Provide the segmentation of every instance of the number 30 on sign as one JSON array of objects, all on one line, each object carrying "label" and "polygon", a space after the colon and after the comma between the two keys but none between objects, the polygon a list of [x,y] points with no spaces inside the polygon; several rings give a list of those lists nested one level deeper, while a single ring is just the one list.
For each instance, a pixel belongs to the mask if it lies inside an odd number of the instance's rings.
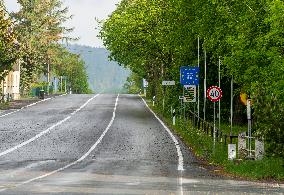
[{"label": "number 30 on sign", "polygon": [[219,87],[215,86],[211,86],[207,91],[207,97],[213,102],[217,102],[221,99],[222,95],[222,91]]}]

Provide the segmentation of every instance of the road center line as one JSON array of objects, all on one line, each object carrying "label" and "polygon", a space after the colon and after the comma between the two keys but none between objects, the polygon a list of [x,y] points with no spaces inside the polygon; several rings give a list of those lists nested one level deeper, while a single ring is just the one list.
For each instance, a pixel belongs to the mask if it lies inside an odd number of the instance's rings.
[{"label": "road center line", "polygon": [[[105,136],[106,134],[109,130],[113,123],[115,119],[117,106],[118,104],[119,95],[118,93],[116,100],[113,112],[113,115],[111,120],[106,128],[99,138],[91,148],[81,157],[77,160],[63,167],[53,171],[37,177],[31,179],[23,182],[14,186],[14,187],[18,187],[23,185],[26,184],[30,183],[37,180],[42,179],[49,176],[61,171],[62,171],[70,167],[79,163],[85,159],[85,158],[89,156],[92,151],[100,144],[102,140]],[[4,189],[1,189],[0,192],[2,192],[8,189],[8,188]]]},{"label": "road center line", "polygon": [[87,104],[101,94],[98,94],[91,98],[86,102],[79,108],[73,112],[68,116],[62,120],[53,125],[44,131],[43,131],[35,136],[26,141],[21,143],[21,144],[15,146],[0,153],[0,157],[10,153],[32,142],[46,134],[52,130],[56,127],[62,124],[68,120],[75,114],[85,107]]},{"label": "road center line", "polygon": [[178,141],[170,130],[164,123],[156,114],[156,113],[152,111],[152,110],[148,105],[144,99],[140,96],[146,106],[155,117],[161,124],[168,133],[172,139],[175,144],[176,150],[177,150],[178,160],[178,170],[180,175],[178,181],[180,195],[183,195],[183,178],[184,164],[183,155],[181,149],[181,148]]}]

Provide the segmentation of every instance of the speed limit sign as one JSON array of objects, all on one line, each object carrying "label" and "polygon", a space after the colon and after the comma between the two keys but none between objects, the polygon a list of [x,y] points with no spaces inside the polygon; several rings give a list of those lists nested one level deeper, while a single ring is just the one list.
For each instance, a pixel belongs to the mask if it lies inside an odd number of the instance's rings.
[{"label": "speed limit sign", "polygon": [[216,102],[220,100],[222,96],[222,91],[219,87],[215,86],[211,86],[207,91],[207,96],[212,102]]}]

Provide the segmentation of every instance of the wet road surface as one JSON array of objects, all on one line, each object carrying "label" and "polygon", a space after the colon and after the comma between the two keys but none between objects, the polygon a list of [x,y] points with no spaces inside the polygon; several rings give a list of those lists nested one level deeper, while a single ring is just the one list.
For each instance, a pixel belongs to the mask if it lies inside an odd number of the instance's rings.
[{"label": "wet road surface", "polygon": [[201,167],[188,148],[159,121],[147,107],[139,96],[131,95],[117,95],[103,94],[101,95],[69,95],[42,102],[2,117],[6,112],[0,114],[0,194],[112,194],[249,194],[284,194],[283,187],[245,181],[239,181],[215,175]]}]

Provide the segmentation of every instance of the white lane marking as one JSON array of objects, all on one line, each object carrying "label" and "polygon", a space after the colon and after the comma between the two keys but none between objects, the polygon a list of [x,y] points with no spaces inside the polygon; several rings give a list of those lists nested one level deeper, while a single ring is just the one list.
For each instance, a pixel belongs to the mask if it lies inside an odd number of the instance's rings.
[{"label": "white lane marking", "polygon": [[175,144],[177,152],[178,158],[178,170],[180,175],[178,180],[179,190],[179,194],[182,195],[183,195],[183,174],[182,176],[184,169],[184,162],[183,157],[180,146],[178,141],[169,129],[164,123],[152,110],[148,105],[144,99],[140,96],[146,106],[155,117],[162,125],[164,128],[168,133],[172,139]]},{"label": "white lane marking", "polygon": [[62,120],[53,125],[44,131],[43,131],[35,136],[24,142],[4,151],[0,153],[0,157],[4,155],[8,154],[26,145],[32,142],[46,134],[56,127],[60,125],[70,119],[72,116],[73,115],[85,107],[87,104],[101,94],[98,94],[91,98],[79,108],[75,111],[73,112],[68,116]]},{"label": "white lane marking", "polygon": [[164,123],[152,110],[147,104],[145,100],[141,97],[146,106],[155,117],[162,125],[164,128],[168,133],[172,139],[175,144],[177,152],[178,158],[178,170],[180,171],[184,171],[184,166],[183,157],[180,146],[178,141],[169,129]]},{"label": "white lane marking", "polygon": [[180,193],[178,194],[183,195],[183,190],[184,192],[183,187],[183,178],[184,177],[180,176],[179,181],[178,185],[179,183],[179,191]]},{"label": "white lane marking", "polygon": [[[119,94],[118,93],[116,100],[113,112],[113,114],[112,118],[110,122],[104,131],[99,138],[95,143],[82,157],[75,161],[63,167],[53,171],[29,180],[23,182],[14,186],[14,187],[18,187],[23,185],[26,184],[30,183],[37,180],[42,179],[49,176],[61,171],[62,171],[72,166],[77,164],[82,161],[87,157],[88,157],[93,150],[100,144],[102,140],[105,136],[106,134],[109,130],[113,123],[115,119],[118,102],[119,96]],[[6,190],[8,189],[2,189],[1,192]]]}]

